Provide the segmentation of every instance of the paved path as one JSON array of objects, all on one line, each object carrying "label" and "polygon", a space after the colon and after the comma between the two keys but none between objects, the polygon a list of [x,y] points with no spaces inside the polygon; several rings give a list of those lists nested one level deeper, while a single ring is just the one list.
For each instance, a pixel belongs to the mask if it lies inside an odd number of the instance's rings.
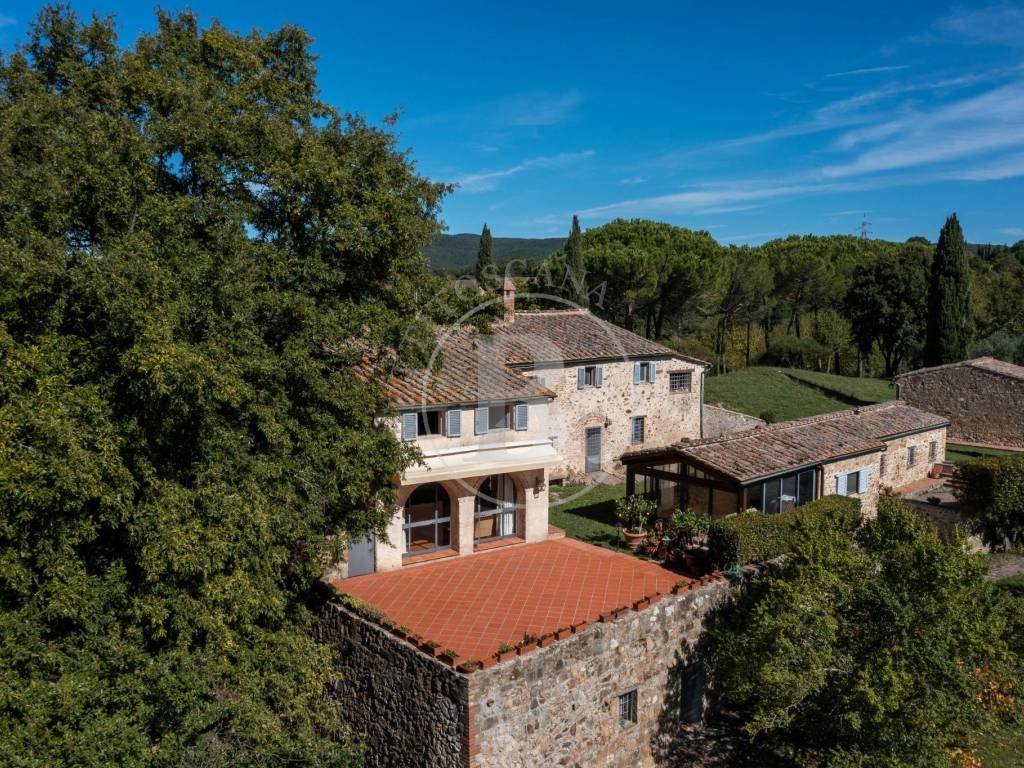
[{"label": "paved path", "polygon": [[990,567],[987,577],[988,581],[997,581],[1024,573],[1024,555],[1012,554],[1007,553],[1000,556]]}]

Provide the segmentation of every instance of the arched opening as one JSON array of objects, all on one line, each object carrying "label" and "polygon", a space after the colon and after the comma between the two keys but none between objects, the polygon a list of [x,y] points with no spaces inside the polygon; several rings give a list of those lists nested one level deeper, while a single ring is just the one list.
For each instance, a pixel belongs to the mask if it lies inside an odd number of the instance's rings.
[{"label": "arched opening", "polygon": [[517,498],[515,485],[511,476],[507,474],[487,476],[477,491],[474,526],[474,543],[480,543],[517,535]]},{"label": "arched opening", "polygon": [[404,505],[403,537],[403,556],[413,556],[449,548],[451,543],[451,504],[449,496],[440,483],[429,483],[414,488]]}]

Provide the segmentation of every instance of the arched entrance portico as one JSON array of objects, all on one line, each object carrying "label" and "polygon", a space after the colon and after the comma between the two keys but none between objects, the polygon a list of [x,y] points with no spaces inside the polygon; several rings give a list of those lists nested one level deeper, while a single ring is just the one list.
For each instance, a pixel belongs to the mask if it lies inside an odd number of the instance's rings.
[{"label": "arched entrance portico", "polygon": [[428,483],[416,487],[410,494],[404,505],[403,512],[403,529],[402,556],[422,555],[451,547],[451,520],[452,502],[448,493],[440,483]]}]

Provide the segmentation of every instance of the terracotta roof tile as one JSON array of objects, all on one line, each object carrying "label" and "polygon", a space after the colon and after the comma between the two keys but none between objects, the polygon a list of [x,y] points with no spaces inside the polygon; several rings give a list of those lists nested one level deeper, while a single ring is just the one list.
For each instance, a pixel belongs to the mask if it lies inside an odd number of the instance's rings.
[{"label": "terracotta roof tile", "polygon": [[740,482],[746,482],[801,467],[834,460],[842,457],[880,450],[884,447],[883,440],[896,435],[947,426],[949,422],[943,417],[927,413],[897,400],[872,406],[837,412],[759,427],[723,437],[677,443],[668,447],[631,452],[623,456],[624,461],[637,460],[656,455],[672,455],[694,459]]}]

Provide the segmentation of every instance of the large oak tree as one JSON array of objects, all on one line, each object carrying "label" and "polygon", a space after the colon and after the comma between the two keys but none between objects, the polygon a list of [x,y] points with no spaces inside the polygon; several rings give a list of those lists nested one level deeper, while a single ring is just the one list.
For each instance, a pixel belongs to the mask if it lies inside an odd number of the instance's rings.
[{"label": "large oak tree", "polygon": [[419,249],[439,230],[435,215],[445,188],[421,178],[390,132],[320,101],[309,37],[296,27],[240,36],[216,24],[201,30],[192,14],[159,14],[156,31],[122,47],[108,18],[83,22],[65,7],[43,10],[23,45],[0,61],[0,753],[25,766],[349,764],[359,758],[323,695],[332,675],[330,651],[313,645],[307,634],[319,577],[335,543],[384,525],[392,478],[410,460],[397,441],[371,418],[385,403],[379,390],[353,376],[353,336],[365,351],[423,348],[402,340],[428,336],[429,324],[416,318],[428,277]]}]

